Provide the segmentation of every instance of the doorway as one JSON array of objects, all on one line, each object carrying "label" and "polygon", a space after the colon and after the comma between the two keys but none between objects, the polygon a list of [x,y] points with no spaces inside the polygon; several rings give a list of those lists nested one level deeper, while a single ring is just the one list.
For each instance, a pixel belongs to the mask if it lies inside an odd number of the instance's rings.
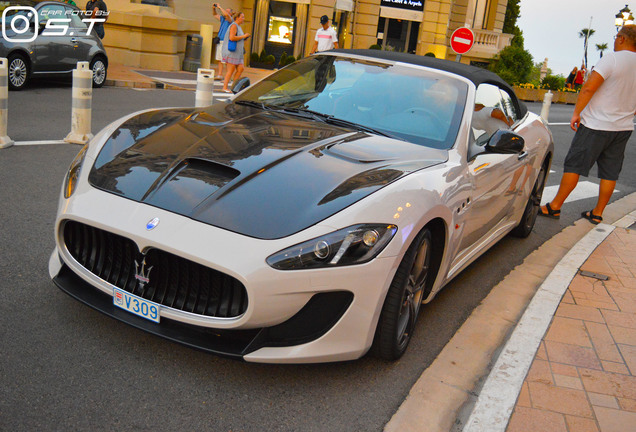
[{"label": "doorway", "polygon": [[381,46],[383,50],[392,51],[415,53],[417,45],[417,36],[419,32],[419,22],[390,18],[380,17],[378,23],[378,39],[377,43]]}]

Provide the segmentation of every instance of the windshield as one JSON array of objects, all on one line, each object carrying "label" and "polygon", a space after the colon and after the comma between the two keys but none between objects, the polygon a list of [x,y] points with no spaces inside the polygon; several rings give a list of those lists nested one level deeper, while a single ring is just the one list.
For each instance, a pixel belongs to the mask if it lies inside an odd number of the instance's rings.
[{"label": "windshield", "polygon": [[299,109],[308,110],[371,128],[395,137],[430,147],[445,149],[452,147],[458,132],[468,87],[464,82],[433,71],[401,65],[391,65],[378,62],[324,55],[303,59],[264,79],[238,96],[233,102],[255,102],[264,108]]}]

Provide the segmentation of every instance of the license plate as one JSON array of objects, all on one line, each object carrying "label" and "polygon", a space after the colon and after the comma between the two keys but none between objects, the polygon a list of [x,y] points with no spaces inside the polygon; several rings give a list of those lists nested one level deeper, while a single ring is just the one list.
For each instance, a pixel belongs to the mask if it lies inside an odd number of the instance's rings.
[{"label": "license plate", "polygon": [[114,305],[130,312],[154,322],[159,323],[160,319],[160,305],[149,301],[118,288],[114,287],[113,300]]}]

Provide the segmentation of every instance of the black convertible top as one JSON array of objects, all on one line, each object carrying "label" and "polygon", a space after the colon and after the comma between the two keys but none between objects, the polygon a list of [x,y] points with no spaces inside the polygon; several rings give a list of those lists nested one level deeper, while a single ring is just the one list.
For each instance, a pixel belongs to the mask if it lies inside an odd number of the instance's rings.
[{"label": "black convertible top", "polygon": [[527,108],[523,103],[516,98],[514,91],[507,83],[496,74],[485,69],[452,61],[431,57],[399,52],[367,49],[338,49],[331,51],[346,54],[350,54],[364,56],[388,61],[408,63],[420,66],[428,67],[445,71],[464,77],[473,82],[477,86],[483,83],[492,83],[507,90],[517,104],[522,118],[526,114]]}]

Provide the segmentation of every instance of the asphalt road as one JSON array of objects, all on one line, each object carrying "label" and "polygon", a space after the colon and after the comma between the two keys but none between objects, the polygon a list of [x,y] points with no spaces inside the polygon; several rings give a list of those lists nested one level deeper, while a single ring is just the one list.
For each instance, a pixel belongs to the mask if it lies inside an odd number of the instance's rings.
[{"label": "asphalt road", "polygon": [[[578,218],[581,211],[593,207],[593,197],[569,203],[559,221],[539,218],[532,235],[524,240],[505,238],[459,276],[429,304],[423,307],[410,348],[400,361],[389,363],[366,357],[358,361],[332,364],[291,366],[248,364],[201,353],[144,333],[106,317],[66,296],[48,278],[47,263],[53,245],[53,225],[61,183],[70,162],[80,147],[72,145],[47,145],[39,146],[17,146],[0,151],[0,257],[0,416],[0,430],[119,430],[308,431],[380,431],[408,394],[408,390],[492,287],[542,243]],[[10,95],[9,134],[15,140],[61,139],[70,125],[70,87],[39,87]],[[142,92],[110,88],[95,91],[94,131],[123,114],[152,106],[183,106],[193,103],[194,93],[159,90]],[[562,162],[572,135],[567,126],[553,126],[557,152],[548,185],[558,183]],[[619,182],[616,198],[636,191],[634,174],[628,168]],[[553,106],[550,122],[568,122],[572,106]],[[626,167],[634,166],[636,140],[632,136]],[[536,104],[529,107],[534,111],[541,108]]]}]

